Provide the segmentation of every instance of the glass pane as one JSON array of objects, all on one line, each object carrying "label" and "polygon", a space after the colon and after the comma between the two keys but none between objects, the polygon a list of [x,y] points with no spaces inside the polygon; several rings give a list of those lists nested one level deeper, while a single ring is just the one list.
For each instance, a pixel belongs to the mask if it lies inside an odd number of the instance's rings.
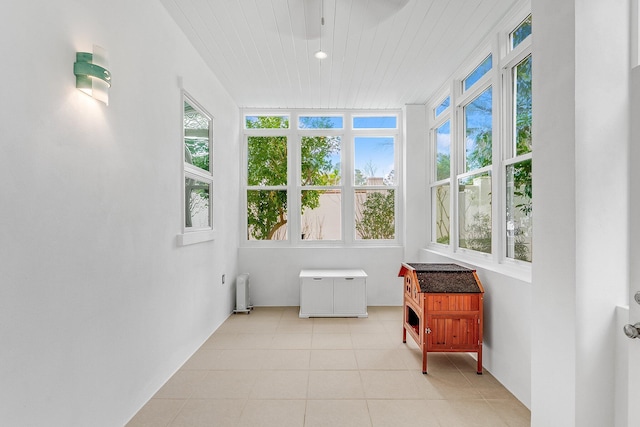
[{"label": "glass pane", "polygon": [[359,189],[355,191],[355,229],[356,239],[360,240],[375,239],[395,239],[395,190],[371,190]]},{"label": "glass pane", "polygon": [[253,136],[249,136],[248,140],[247,171],[248,185],[253,186],[262,185],[260,186],[287,185],[287,138],[283,136],[267,136],[263,137]]},{"label": "glass pane", "polygon": [[301,239],[306,240],[341,240],[341,190],[331,190],[303,190],[301,194],[301,206],[302,210],[301,221]]},{"label": "glass pane", "polygon": [[300,116],[299,118],[298,127],[301,129],[343,129],[343,116]]},{"label": "glass pane", "polygon": [[392,137],[355,137],[355,171],[354,184],[358,186],[365,185],[395,185],[395,156],[394,143],[395,139]]},{"label": "glass pane", "polygon": [[211,120],[205,115],[195,108],[188,102],[184,100],[184,113],[183,117],[184,133],[185,155],[185,162],[192,165],[209,172],[210,170],[210,136]]},{"label": "glass pane", "polygon": [[276,128],[284,129],[289,128],[289,116],[279,116],[245,116],[245,125],[247,129],[254,129],[258,128],[265,129],[271,129]]},{"label": "glass pane", "polygon": [[492,89],[491,86],[464,108],[465,130],[466,172],[487,166],[491,165],[492,161]]},{"label": "glass pane", "polygon": [[247,190],[247,236],[248,240],[287,240],[287,225],[288,221],[287,210],[287,190]]},{"label": "glass pane", "polygon": [[189,177],[185,177],[185,228],[211,228],[210,193],[210,183]]},{"label": "glass pane", "polygon": [[532,85],[531,56],[529,56],[513,69],[515,117],[514,124],[514,131],[515,151],[516,155],[526,154],[532,151],[532,135],[531,131],[532,119]]},{"label": "glass pane", "polygon": [[318,137],[302,137],[301,142],[301,185],[340,185],[341,175],[340,171],[341,165],[340,153],[341,145],[341,137],[316,136]]},{"label": "glass pane", "polygon": [[458,196],[459,218],[459,247],[465,248],[487,253],[491,253],[491,235],[492,231],[491,216],[491,178],[489,173],[484,173],[473,176],[459,179],[459,192]]},{"label": "glass pane", "polygon": [[450,177],[450,122],[448,121],[435,130],[436,138],[436,180],[446,179]]},{"label": "glass pane", "polygon": [[506,184],[507,188],[506,193],[506,228],[507,244],[506,253],[508,258],[531,262],[532,256],[532,160],[530,159],[525,161],[513,164],[506,167]]},{"label": "glass pane", "polygon": [[450,98],[448,95],[442,102],[442,103],[435,108],[435,117],[437,117],[450,106]]},{"label": "glass pane", "polygon": [[393,129],[397,128],[397,116],[365,116],[363,117],[353,117],[353,129]]},{"label": "glass pane", "polygon": [[463,91],[466,91],[485,75],[487,72],[491,70],[492,66],[492,55],[490,54],[478,67],[463,80]]},{"label": "glass pane", "polygon": [[532,18],[530,14],[510,35],[511,43],[511,48],[513,49],[517,46],[531,34],[532,30]]},{"label": "glass pane", "polygon": [[432,199],[434,224],[432,234],[432,240],[437,243],[446,244],[450,243],[450,184],[446,184],[432,188]]}]

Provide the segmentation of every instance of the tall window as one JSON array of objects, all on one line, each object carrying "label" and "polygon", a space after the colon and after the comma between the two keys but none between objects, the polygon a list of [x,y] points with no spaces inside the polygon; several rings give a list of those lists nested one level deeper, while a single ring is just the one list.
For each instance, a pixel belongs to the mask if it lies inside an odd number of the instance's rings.
[{"label": "tall window", "polygon": [[291,111],[286,114],[262,115],[245,112],[246,162],[247,241],[264,240],[282,240],[294,243],[340,244],[363,243],[369,241],[395,242],[397,234],[397,209],[398,185],[397,172],[399,112],[355,112]]},{"label": "tall window", "polygon": [[211,199],[213,183],[212,162],[212,142],[213,118],[186,93],[183,96],[183,127],[184,161],[184,232],[207,230],[213,230],[213,217]]},{"label": "tall window", "polygon": [[[446,97],[440,96],[431,105],[431,162],[433,170],[430,187],[431,205],[431,240],[433,247],[455,252],[460,249],[490,256],[497,261],[507,260],[532,262],[532,225],[533,199],[531,174],[533,142],[531,132],[532,107],[531,96],[532,67],[531,44],[531,14],[513,24],[496,52],[490,52],[467,67],[467,73],[449,83]],[[497,60],[497,51],[504,52]],[[494,88],[501,81],[500,91]],[[451,186],[451,179],[455,179],[455,187]]]},{"label": "tall window", "polygon": [[289,117],[277,115],[269,116],[246,116],[245,121],[246,129],[264,129],[263,135],[248,135],[247,140],[247,188],[246,192],[247,208],[247,238],[251,240],[286,240],[288,235],[288,186],[288,138],[282,131],[289,128]]}]

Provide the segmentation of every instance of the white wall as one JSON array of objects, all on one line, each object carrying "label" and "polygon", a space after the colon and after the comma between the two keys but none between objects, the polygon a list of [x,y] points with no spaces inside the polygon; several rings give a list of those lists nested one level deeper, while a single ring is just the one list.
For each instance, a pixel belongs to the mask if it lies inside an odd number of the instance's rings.
[{"label": "white wall", "polygon": [[534,67],[533,82],[533,131],[535,144],[533,177],[535,196],[535,222],[533,239],[536,250],[533,266],[532,311],[532,426],[564,425],[595,426],[614,425],[615,335],[619,333],[615,326],[615,306],[626,302],[627,249],[627,150],[629,126],[629,2],[625,0],[603,3],[596,0],[561,2],[553,0],[533,0]]},{"label": "white wall", "polygon": [[402,305],[402,279],[397,277],[403,258],[403,247],[377,247],[368,248],[239,248],[239,267],[241,272],[248,272],[251,276],[251,304],[258,306],[299,306],[299,274],[301,269],[354,268],[362,268],[367,274],[367,304],[374,306]]},{"label": "white wall", "polygon": [[428,250],[421,250],[419,262],[452,263],[475,269],[485,290],[484,307],[483,366],[520,401],[531,409],[531,338],[530,331],[532,326],[531,283],[508,276],[489,269],[469,264],[437,254]]},{"label": "white wall", "polygon": [[[1,85],[0,90],[0,191],[0,425],[102,426],[123,425],[224,320],[233,308],[232,281],[220,285],[221,274],[234,278],[237,271],[239,113],[234,104],[157,0],[115,0],[111,2],[59,0],[5,3],[0,18]],[[185,87],[215,118],[215,214],[218,233],[216,241],[178,248],[175,236],[181,232],[181,100],[178,77],[182,75]],[[108,107],[75,90],[73,67],[76,51],[90,51],[94,43],[108,49],[113,83]]]}]

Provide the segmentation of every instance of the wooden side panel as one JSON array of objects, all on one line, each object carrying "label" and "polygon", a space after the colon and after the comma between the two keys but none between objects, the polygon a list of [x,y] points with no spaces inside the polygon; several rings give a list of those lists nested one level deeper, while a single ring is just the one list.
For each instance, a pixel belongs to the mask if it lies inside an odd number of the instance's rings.
[{"label": "wooden side panel", "polygon": [[479,309],[481,294],[426,294],[426,311],[431,312],[472,311],[478,311]]}]

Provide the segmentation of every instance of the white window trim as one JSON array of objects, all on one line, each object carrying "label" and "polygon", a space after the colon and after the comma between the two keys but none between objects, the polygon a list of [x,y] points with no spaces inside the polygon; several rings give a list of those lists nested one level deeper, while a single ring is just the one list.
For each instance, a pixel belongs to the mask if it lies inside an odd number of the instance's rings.
[{"label": "white window trim", "polygon": [[[397,247],[402,245],[403,215],[402,151],[403,147],[403,118],[401,109],[377,110],[271,109],[258,109],[247,108],[241,109],[240,132],[242,138],[241,153],[241,175],[240,180],[241,192],[242,226],[240,232],[240,247],[258,247],[262,248],[295,247],[307,248],[320,247]],[[311,187],[301,185],[300,157],[299,142],[301,137],[314,135],[341,136],[341,185],[327,188],[340,188],[342,192],[341,219],[341,240],[302,240],[298,232],[302,230],[299,198],[300,192]],[[262,136],[267,134],[286,136],[288,153],[288,176],[287,185],[277,189],[287,190],[288,218],[288,240],[247,240],[247,190],[259,188],[247,185],[247,145],[249,136]],[[353,192],[358,188],[395,190],[395,240],[355,239],[355,198]],[[353,182],[353,164],[355,145],[355,137],[394,137],[395,186],[372,186],[356,187]],[[289,129],[246,129],[245,124],[245,116],[289,116]],[[328,117],[343,116],[343,128],[327,129],[298,129],[298,120],[299,116],[311,116]],[[352,129],[353,117],[377,117],[385,116],[396,116],[396,128],[366,129]],[[271,188],[259,187],[265,190]]]},{"label": "white window trim", "polygon": [[[532,158],[532,153],[516,156],[507,157],[505,142],[509,136],[510,128],[506,100],[510,92],[505,85],[504,72],[510,72],[510,66],[515,65],[532,53],[533,34],[523,40],[514,50],[510,49],[509,35],[531,12],[530,1],[524,1],[496,26],[496,32],[487,37],[487,42],[483,43],[453,75],[427,104],[427,115],[429,146],[428,162],[433,170],[436,150],[435,130],[448,120],[451,120],[451,174],[449,179],[435,181],[435,170],[430,172],[426,195],[429,201],[430,217],[425,250],[448,257],[455,261],[468,263],[526,281],[531,281],[531,263],[506,257],[506,219],[505,204],[506,186],[504,169],[508,165]],[[458,179],[468,175],[473,175],[490,169],[492,182],[492,253],[488,254],[459,247],[457,192]],[[492,89],[492,119],[493,125],[492,138],[493,150],[491,166],[464,173],[464,146],[460,146],[460,141],[464,139],[464,124],[463,109],[490,85]],[[434,242],[434,231],[435,209],[432,199],[433,189],[446,183],[450,184],[450,243],[447,245]],[[492,54],[492,69],[463,93],[462,82],[490,53]],[[435,118],[435,109],[448,94],[450,98],[450,107]]]},{"label": "white window trim", "polygon": [[[181,143],[182,175],[181,183],[182,193],[181,213],[182,233],[177,235],[177,242],[178,246],[184,246],[209,241],[215,240],[216,234],[214,220],[214,178],[213,174],[214,166],[214,117],[192,96],[185,90],[181,88],[180,95],[180,115]],[[194,107],[204,116],[208,119],[210,128],[209,133],[209,155],[210,163],[208,172],[187,163],[185,157],[184,106],[185,101]],[[185,180],[189,177],[195,178],[209,184],[209,221],[211,226],[202,228],[186,227],[186,215],[185,208],[187,196],[185,186]]]}]

